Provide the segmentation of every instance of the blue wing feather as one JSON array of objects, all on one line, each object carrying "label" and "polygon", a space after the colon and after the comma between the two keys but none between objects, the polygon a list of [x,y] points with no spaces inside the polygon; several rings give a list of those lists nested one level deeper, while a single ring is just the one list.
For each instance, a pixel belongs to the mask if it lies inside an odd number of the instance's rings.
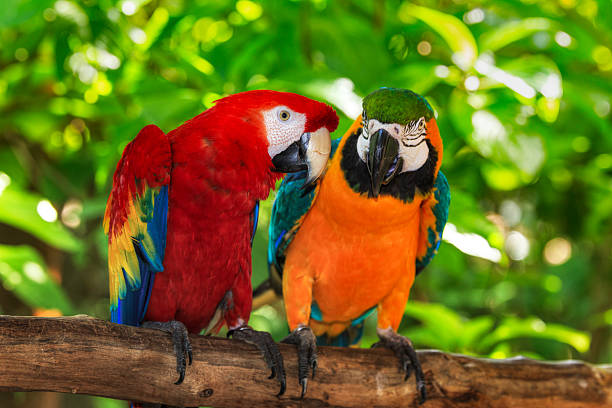
[{"label": "blue wing feather", "polygon": [[252,217],[252,230],[250,242],[252,248],[253,245],[253,240],[254,240],[258,224],[259,212],[260,205],[258,200],[255,204],[251,217]]},{"label": "blue wing feather", "polygon": [[140,283],[132,285],[125,275],[125,281],[128,287],[125,297],[119,298],[117,308],[111,308],[111,321],[116,323],[137,326],[141,323],[145,316],[154,282],[156,273],[163,271],[163,261],[166,244],[168,201],[168,186],[163,186],[155,196],[152,215],[147,221],[147,233],[153,241],[154,251],[147,251],[138,237],[133,237],[133,244],[138,260],[140,276]]},{"label": "blue wing feather", "polygon": [[436,179],[434,196],[436,197],[437,204],[433,206],[433,213],[436,219],[436,232],[429,228],[428,235],[428,248],[426,253],[421,259],[417,259],[416,266],[416,273],[419,274],[430,262],[436,254],[441,242],[444,228],[447,221],[450,203],[450,188],[447,180],[444,174],[440,171]]}]

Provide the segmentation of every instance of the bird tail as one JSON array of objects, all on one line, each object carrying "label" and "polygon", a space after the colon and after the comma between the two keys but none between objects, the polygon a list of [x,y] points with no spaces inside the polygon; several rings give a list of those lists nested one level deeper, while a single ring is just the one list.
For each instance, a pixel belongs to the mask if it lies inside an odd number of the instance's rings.
[{"label": "bird tail", "polygon": [[255,310],[265,305],[269,305],[273,303],[282,298],[282,295],[278,293],[270,279],[267,279],[258,286],[253,292],[253,299],[252,310]]},{"label": "bird tail", "polygon": [[348,347],[357,345],[361,340],[364,330],[364,323],[353,325],[350,326],[338,335],[334,337],[329,337],[326,333],[325,335],[317,336],[317,346],[324,346]]}]

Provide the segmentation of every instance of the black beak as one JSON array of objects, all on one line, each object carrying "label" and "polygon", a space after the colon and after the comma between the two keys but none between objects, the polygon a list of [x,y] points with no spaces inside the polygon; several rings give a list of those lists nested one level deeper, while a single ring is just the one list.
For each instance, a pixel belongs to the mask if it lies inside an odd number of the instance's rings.
[{"label": "black beak", "polygon": [[308,169],[307,159],[306,154],[310,137],[310,133],[304,133],[299,140],[291,144],[283,151],[272,158],[272,162],[274,167],[274,171],[286,173],[293,173]]},{"label": "black beak", "polygon": [[394,138],[384,129],[379,129],[370,136],[370,141],[369,150],[367,158],[367,164],[371,180],[371,186],[370,197],[378,197],[382,186],[388,184],[397,173],[402,166],[402,159],[398,157],[399,147],[399,142]]},{"label": "black beak", "polygon": [[304,133],[299,140],[291,144],[283,151],[272,158],[273,170],[278,172],[291,173],[307,170],[308,172],[304,187],[307,193],[313,189],[317,179],[322,175],[326,167],[331,150],[331,141],[329,131],[324,127],[312,132]]}]

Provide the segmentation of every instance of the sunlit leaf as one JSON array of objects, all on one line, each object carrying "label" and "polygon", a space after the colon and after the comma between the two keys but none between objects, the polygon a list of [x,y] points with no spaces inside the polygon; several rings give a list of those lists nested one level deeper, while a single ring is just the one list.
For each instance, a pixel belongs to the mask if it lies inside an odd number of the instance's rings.
[{"label": "sunlit leaf", "polygon": [[32,308],[53,309],[58,309],[65,315],[74,314],[74,310],[68,298],[62,289],[47,272],[44,262],[35,250],[27,246],[12,246],[0,245],[0,278],[5,288],[11,291],[25,303]]},{"label": "sunlit leaf", "polygon": [[453,52],[453,62],[462,69],[466,70],[472,66],[478,56],[478,49],[474,38],[471,32],[463,22],[457,18],[451,15],[432,9],[415,5],[411,3],[405,2],[400,8],[398,13],[400,18],[405,20],[408,17],[414,17],[419,19],[427,24],[443,38]]},{"label": "sunlit leaf", "polygon": [[[52,246],[64,250],[72,252],[79,250],[82,246],[81,242],[78,240],[56,220],[50,221],[46,221],[42,218],[40,205],[45,202],[43,198],[30,193],[13,189],[9,187],[0,193],[0,222],[4,223],[23,230],[31,234]],[[54,209],[50,209],[49,212],[57,211]],[[57,219],[57,212],[54,217]]]},{"label": "sunlit leaf", "polygon": [[527,337],[538,338],[543,338],[553,340],[570,345],[580,352],[583,353],[589,350],[590,344],[590,334],[561,325],[557,324],[547,324],[540,319],[534,317],[522,319],[514,317],[508,317],[502,321],[494,331],[483,339],[481,346],[485,349],[492,346],[498,342]]},{"label": "sunlit leaf", "polygon": [[485,32],[479,39],[479,44],[482,51],[496,51],[516,41],[520,40],[540,31],[551,30],[555,24],[550,20],[546,18],[541,18],[527,18],[509,22]]},{"label": "sunlit leaf", "polygon": [[24,22],[38,14],[42,13],[43,10],[53,4],[54,0],[42,0],[38,1],[20,0],[12,0],[8,1],[4,1],[0,2],[0,28],[10,27]]}]

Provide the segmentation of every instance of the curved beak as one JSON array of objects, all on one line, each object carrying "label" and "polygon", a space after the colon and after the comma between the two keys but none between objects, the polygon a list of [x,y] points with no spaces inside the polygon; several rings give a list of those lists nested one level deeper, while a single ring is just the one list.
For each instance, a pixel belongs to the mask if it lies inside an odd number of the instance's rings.
[{"label": "curved beak", "polygon": [[378,197],[382,186],[388,184],[397,173],[402,166],[402,159],[398,156],[399,148],[399,142],[394,138],[384,129],[379,129],[370,136],[370,141],[369,150],[367,156],[367,166],[370,174],[371,184],[370,197]]},{"label": "curved beak", "polygon": [[307,170],[308,174],[304,188],[312,187],[315,182],[324,172],[331,150],[331,140],[329,131],[324,126],[314,132],[309,132],[302,134],[301,138],[287,147],[284,151],[278,154],[271,159],[274,167],[274,171],[290,173]]}]

